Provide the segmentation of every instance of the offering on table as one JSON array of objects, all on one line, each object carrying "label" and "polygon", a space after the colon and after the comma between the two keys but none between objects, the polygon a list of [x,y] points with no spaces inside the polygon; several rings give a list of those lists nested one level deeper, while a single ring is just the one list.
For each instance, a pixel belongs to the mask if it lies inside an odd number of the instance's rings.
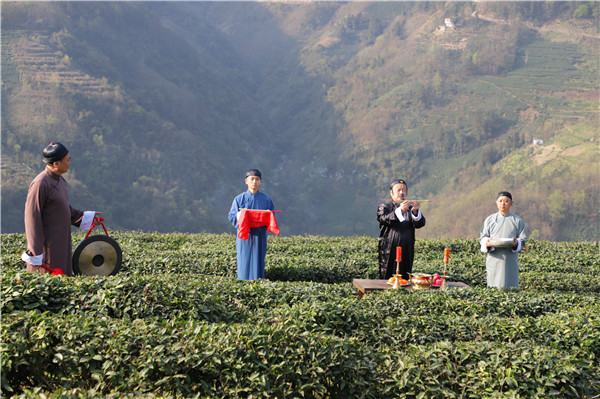
[{"label": "offering on table", "polygon": [[397,281],[399,285],[404,286],[409,285],[409,281],[401,277],[398,278],[394,276],[390,278],[389,278],[387,282],[389,284],[394,285],[396,282]]}]

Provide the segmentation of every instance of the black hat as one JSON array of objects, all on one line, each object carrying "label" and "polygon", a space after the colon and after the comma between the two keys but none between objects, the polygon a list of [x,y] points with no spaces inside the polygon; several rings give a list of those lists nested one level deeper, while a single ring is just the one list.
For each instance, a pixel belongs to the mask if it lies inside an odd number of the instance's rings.
[{"label": "black hat", "polygon": [[397,184],[403,184],[407,186],[407,184],[405,180],[401,179],[394,179],[390,184],[390,190]]},{"label": "black hat", "polygon": [[257,169],[249,169],[246,173],[245,177],[248,178],[246,177],[252,176],[256,176],[262,179],[262,177],[261,172]]},{"label": "black hat", "polygon": [[44,161],[47,164],[51,164],[58,161],[62,160],[69,152],[65,146],[60,143],[56,142],[56,143],[53,142],[46,147],[45,147],[43,151]]},{"label": "black hat", "polygon": [[509,198],[512,202],[512,197],[511,193],[510,193],[506,191],[502,191],[498,193],[497,198],[502,197],[500,196],[505,196]]}]

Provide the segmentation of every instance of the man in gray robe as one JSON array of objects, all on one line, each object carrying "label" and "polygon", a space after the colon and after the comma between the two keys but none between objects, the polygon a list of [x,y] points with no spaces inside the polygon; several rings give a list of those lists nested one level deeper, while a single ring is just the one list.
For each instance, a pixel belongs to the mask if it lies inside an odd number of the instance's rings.
[{"label": "man in gray robe", "polygon": [[[486,264],[487,283],[488,287],[504,288],[519,287],[518,253],[522,248],[527,239],[525,223],[519,216],[511,212],[510,209],[513,204],[512,196],[508,191],[503,191],[498,194],[496,201],[498,212],[487,217],[484,222],[480,234],[480,238],[481,252],[487,253]],[[513,239],[505,246],[494,246],[492,239]]]},{"label": "man in gray robe", "polygon": [[68,189],[66,181],[62,176],[68,171],[71,157],[66,147],[60,143],[52,143],[43,150],[44,161],[47,167],[32,181],[29,188],[25,207],[24,218],[27,241],[27,250],[22,255],[22,260],[26,262],[28,271],[36,271],[44,274],[49,272],[42,264],[52,269],[60,269],[67,275],[72,275],[72,250],[71,225],[77,226],[83,230],[89,230],[95,217],[102,213],[93,211],[82,211],[71,207],[69,203]]}]

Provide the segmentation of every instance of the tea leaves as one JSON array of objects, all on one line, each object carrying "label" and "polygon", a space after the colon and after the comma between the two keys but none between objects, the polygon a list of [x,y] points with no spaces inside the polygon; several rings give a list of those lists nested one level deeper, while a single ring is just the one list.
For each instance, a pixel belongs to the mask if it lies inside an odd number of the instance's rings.
[{"label": "tea leaves", "polygon": [[310,397],[314,398],[383,397],[560,397],[591,398],[600,393],[600,262],[597,243],[567,243],[533,242],[520,254],[521,288],[504,291],[485,287],[485,263],[475,240],[418,240],[414,271],[441,272],[443,249],[452,248],[448,273],[453,279],[466,282],[473,288],[444,291],[382,291],[359,298],[351,279],[377,277],[376,239],[365,237],[333,237],[301,236],[269,238],[266,279],[255,282],[236,281],[235,238],[230,235],[117,232],[112,235],[123,248],[123,269],[115,277],[55,277],[26,273],[19,257],[26,243],[23,235],[2,235],[2,395],[18,397],[207,397]]}]

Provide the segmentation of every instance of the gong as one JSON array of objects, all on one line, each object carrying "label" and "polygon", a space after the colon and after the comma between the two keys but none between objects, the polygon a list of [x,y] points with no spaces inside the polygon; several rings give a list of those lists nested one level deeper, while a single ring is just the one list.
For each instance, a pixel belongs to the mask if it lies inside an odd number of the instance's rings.
[{"label": "gong", "polygon": [[115,275],[120,270],[122,259],[122,252],[120,247],[116,241],[109,236],[100,234],[90,236],[81,241],[76,247],[72,257],[73,271],[75,275],[98,276],[102,276]]}]

